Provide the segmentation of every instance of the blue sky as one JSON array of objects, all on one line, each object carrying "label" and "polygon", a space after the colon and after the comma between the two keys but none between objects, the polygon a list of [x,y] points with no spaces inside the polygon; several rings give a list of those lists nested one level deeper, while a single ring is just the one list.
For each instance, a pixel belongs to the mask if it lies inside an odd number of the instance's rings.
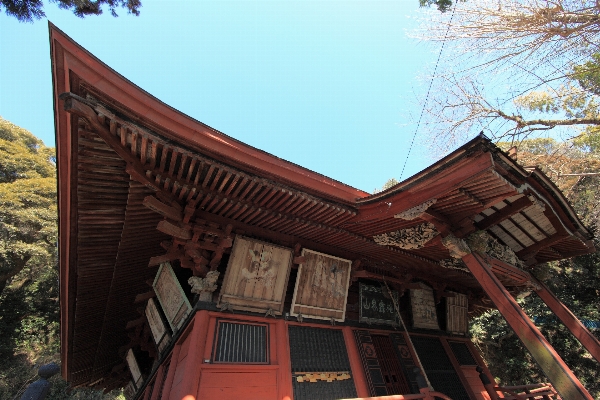
[{"label": "blue sky", "polygon": [[[371,192],[392,177],[399,179],[420,111],[417,96],[425,91],[428,82],[418,79],[437,59],[437,48],[408,38],[405,33],[415,28],[419,0],[371,1],[159,1],[143,0],[140,17],[129,16],[123,9],[115,19],[107,12],[101,16],[81,19],[49,2],[45,8],[48,19],[105,63],[139,86],[173,107],[235,138],[280,157],[358,188]],[[0,14],[0,115],[42,138],[47,145],[54,145],[53,109],[47,19],[28,24]],[[422,131],[417,136],[403,179],[433,163],[426,150],[425,136]]]}]

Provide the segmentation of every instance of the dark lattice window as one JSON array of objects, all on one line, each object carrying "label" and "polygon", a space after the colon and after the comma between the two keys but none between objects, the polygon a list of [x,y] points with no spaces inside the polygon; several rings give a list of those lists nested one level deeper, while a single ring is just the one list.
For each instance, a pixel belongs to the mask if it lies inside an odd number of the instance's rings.
[{"label": "dark lattice window", "polygon": [[289,333],[291,364],[293,377],[294,400],[315,399],[326,400],[357,397],[353,379],[325,381],[321,380],[314,382],[299,382],[297,378],[307,373],[327,372],[328,373],[351,374],[351,370],[344,339],[342,331],[333,329],[312,328],[308,327],[290,326]]},{"label": "dark lattice window", "polygon": [[450,348],[451,346],[452,351],[458,362],[462,366],[476,366],[477,364],[466,343],[462,342],[449,342]]},{"label": "dark lattice window", "polygon": [[268,326],[264,324],[249,324],[233,322],[218,321],[216,346],[214,350],[213,361],[216,363],[247,363],[264,364],[268,363]]},{"label": "dark lattice window", "polygon": [[459,377],[446,353],[442,344],[438,338],[433,337],[411,336],[412,341],[430,382],[434,389],[450,397],[454,400],[469,400],[469,397],[461,382]]}]

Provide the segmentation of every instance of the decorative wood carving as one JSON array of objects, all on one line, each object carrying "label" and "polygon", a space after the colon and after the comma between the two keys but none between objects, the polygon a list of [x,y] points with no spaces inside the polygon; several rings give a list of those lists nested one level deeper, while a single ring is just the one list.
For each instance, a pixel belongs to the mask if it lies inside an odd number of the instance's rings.
[{"label": "decorative wood carving", "polygon": [[436,308],[434,298],[433,290],[426,285],[421,283],[421,289],[411,289],[410,294],[413,322],[413,328],[419,328],[434,329],[439,330],[439,326],[437,318]]},{"label": "decorative wood carving", "polygon": [[290,313],[293,316],[301,315],[305,317],[343,322],[345,318],[346,302],[351,272],[351,261],[328,255],[307,249],[303,249],[302,256],[306,261],[299,266],[292,303]]},{"label": "decorative wood carving", "polygon": [[396,310],[394,306],[394,300],[398,305],[398,291],[392,291],[391,295],[387,293],[387,289],[380,286],[374,286],[361,283],[359,285],[359,297],[360,301],[359,316],[359,321],[369,323],[392,325],[398,325],[398,318]]},{"label": "decorative wood carving", "polygon": [[129,349],[126,356],[126,360],[130,370],[132,377],[132,382],[136,388],[140,388],[142,380],[142,375],[139,368],[137,361],[133,353],[132,349]]},{"label": "decorative wood carving", "polygon": [[146,319],[147,319],[155,342],[159,352],[163,351],[170,341],[171,337],[161,317],[156,305],[155,301],[153,299],[149,299],[145,311]]},{"label": "decorative wood carving", "polygon": [[443,268],[454,269],[464,271],[470,274],[470,272],[468,268],[461,259],[451,258],[447,258],[449,259],[444,259],[439,262],[440,266],[445,267]]},{"label": "decorative wood carving", "polygon": [[193,276],[188,279],[188,283],[191,287],[191,292],[194,293],[199,294],[199,301],[208,302],[212,302],[213,293],[217,288],[217,280],[220,274],[218,271],[209,271],[204,278],[197,277]]},{"label": "decorative wood carving", "polygon": [[437,199],[434,198],[400,213],[394,215],[394,218],[399,218],[405,220],[412,220],[421,217],[424,212],[431,206],[437,202]]},{"label": "decorative wood carving", "polygon": [[218,306],[227,305],[232,309],[260,312],[266,312],[271,311],[277,315],[281,315],[283,311],[283,304],[291,267],[293,254],[291,249],[286,248],[237,235],[235,240],[219,296]]},{"label": "decorative wood carving", "polygon": [[169,263],[163,263],[160,267],[153,284],[153,287],[163,311],[171,327],[174,332],[178,330],[184,322],[189,313],[191,312],[192,308],[186,296]]},{"label": "decorative wood carving", "polygon": [[417,249],[421,248],[432,239],[439,234],[434,225],[430,223],[425,223],[414,227],[373,236],[375,242],[380,245],[386,245],[395,246],[404,249]]},{"label": "decorative wood carving", "polygon": [[452,234],[450,234],[442,238],[442,243],[449,251],[451,257],[459,259],[466,255],[471,253],[470,249],[464,240],[457,238]]},{"label": "decorative wood carving", "polygon": [[524,263],[519,259],[515,253],[510,247],[502,245],[485,231],[477,231],[467,237],[467,244],[472,251],[476,251],[482,254],[486,254],[492,257],[500,260],[508,264],[522,268],[525,267]]},{"label": "decorative wood carving", "polygon": [[468,329],[468,298],[466,294],[454,293],[455,297],[446,297],[446,330],[451,333],[465,335]]},{"label": "decorative wood carving", "polygon": [[351,379],[350,371],[340,372],[327,372],[299,373],[295,373],[295,377],[297,382],[316,382],[320,380],[322,381],[331,382],[335,380],[339,381],[344,380]]}]

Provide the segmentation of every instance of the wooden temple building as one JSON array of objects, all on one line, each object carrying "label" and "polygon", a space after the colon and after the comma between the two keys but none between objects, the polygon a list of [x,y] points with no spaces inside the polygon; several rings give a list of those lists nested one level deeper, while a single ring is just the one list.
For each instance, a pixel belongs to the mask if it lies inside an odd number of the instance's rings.
[{"label": "wooden temple building", "polygon": [[[599,361],[600,343],[554,295],[528,272],[536,264],[593,252],[592,238],[560,191],[539,169],[522,167],[483,136],[478,137],[418,174],[380,193],[371,195],[240,142],[173,109],[125,79],[50,24],[59,196],[59,230],[62,376],[73,385],[110,389],[127,386],[129,397],[142,400],[236,399],[281,400],[360,398],[419,399],[561,398],[568,400],[593,398],[515,301],[516,294],[534,290]],[[549,379],[537,386],[498,388],[468,334],[468,318],[494,308],[499,310]]]}]

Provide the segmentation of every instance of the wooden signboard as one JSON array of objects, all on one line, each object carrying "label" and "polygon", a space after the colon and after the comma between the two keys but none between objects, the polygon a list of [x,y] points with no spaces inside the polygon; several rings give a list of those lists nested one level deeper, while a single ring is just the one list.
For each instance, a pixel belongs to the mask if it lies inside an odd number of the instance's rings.
[{"label": "wooden signboard", "polygon": [[154,290],[164,313],[174,333],[181,327],[192,308],[186,296],[169,263],[162,263],[153,283]]},{"label": "wooden signboard", "polygon": [[433,289],[424,284],[421,283],[421,289],[411,289],[410,294],[413,322],[413,328],[419,328],[434,329],[439,330],[439,326],[437,318],[436,308],[434,298]]},{"label": "wooden signboard", "polygon": [[142,376],[136,359],[131,348],[127,352],[126,358],[132,377],[132,382],[137,390],[139,389],[142,381]]},{"label": "wooden signboard", "polygon": [[153,299],[149,299],[145,310],[145,314],[147,319],[155,342],[160,353],[167,346],[170,341],[171,337],[161,317],[159,312]]},{"label": "wooden signboard", "polygon": [[299,266],[290,313],[293,316],[301,315],[305,317],[343,322],[345,318],[346,303],[351,269],[351,261],[320,253],[303,248],[302,255],[304,262]]},{"label": "wooden signboard", "polygon": [[446,331],[457,334],[465,335],[468,329],[468,299],[466,295],[458,293],[455,293],[455,297],[446,297]]},{"label": "wooden signboard", "polygon": [[[394,325],[398,325],[398,316],[392,299],[389,295],[385,296],[383,290],[387,291],[387,289],[377,286],[373,286],[360,283],[359,288],[360,301],[359,318],[360,322]],[[392,291],[392,295],[397,305],[398,303],[398,291]]]},{"label": "wooden signboard", "polygon": [[277,315],[281,315],[283,311],[285,292],[287,287],[293,254],[292,250],[238,235],[235,240],[219,296],[218,306],[227,302],[232,309],[260,312],[270,311]]}]

